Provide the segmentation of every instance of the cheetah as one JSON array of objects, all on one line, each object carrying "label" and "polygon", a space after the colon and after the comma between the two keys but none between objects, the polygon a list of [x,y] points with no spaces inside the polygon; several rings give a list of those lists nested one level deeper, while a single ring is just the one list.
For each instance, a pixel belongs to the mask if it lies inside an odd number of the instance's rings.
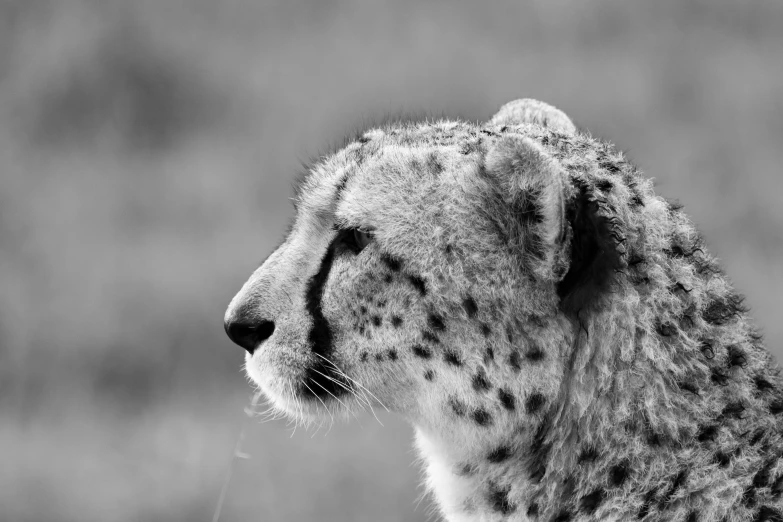
[{"label": "cheetah", "polygon": [[224,323],[229,338],[245,349],[246,373],[278,410],[298,419],[319,418],[377,400],[413,424],[416,445],[424,463],[427,487],[447,521],[783,521],[783,385],[778,367],[749,318],[748,310],[680,205],[656,196],[651,181],[610,144],[579,130],[563,112],[543,102],[527,99],[507,103],[486,123],[446,121],[401,122],[370,130],[312,167],[296,192],[296,219],[286,239],[251,276],[227,308]]}]

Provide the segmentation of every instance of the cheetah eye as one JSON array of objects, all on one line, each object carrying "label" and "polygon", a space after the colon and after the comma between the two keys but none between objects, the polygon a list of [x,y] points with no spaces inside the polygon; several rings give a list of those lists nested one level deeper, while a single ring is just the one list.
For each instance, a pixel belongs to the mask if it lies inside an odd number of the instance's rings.
[{"label": "cheetah eye", "polygon": [[360,229],[353,229],[353,237],[354,243],[358,246],[360,250],[365,248],[372,240],[372,233],[368,231],[364,231]]},{"label": "cheetah eye", "polygon": [[372,241],[373,237],[372,232],[356,228],[351,228],[347,229],[340,229],[338,233],[340,237],[339,240],[342,245],[355,254],[360,252]]}]

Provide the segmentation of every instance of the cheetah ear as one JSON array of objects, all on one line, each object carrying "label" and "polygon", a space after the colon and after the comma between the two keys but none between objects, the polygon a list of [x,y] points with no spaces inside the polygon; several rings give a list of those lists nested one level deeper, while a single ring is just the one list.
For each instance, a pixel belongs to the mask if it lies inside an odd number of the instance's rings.
[{"label": "cheetah ear", "polygon": [[484,162],[485,170],[494,181],[505,206],[510,212],[510,220],[507,224],[509,247],[522,255],[524,266],[542,279],[551,280],[560,280],[558,256],[566,231],[566,215],[564,193],[564,173],[556,163],[548,156],[540,145],[528,137],[516,135],[505,135],[487,151]]},{"label": "cheetah ear", "polygon": [[576,134],[576,127],[566,114],[553,106],[537,100],[527,98],[512,101],[503,105],[487,124],[492,125],[517,125],[527,123],[534,123],[564,134]]},{"label": "cheetah ear", "polygon": [[488,149],[484,164],[485,170],[497,186],[497,196],[503,200],[510,223],[505,223],[510,249],[521,254],[523,268],[533,273],[541,280],[555,282],[563,310],[576,311],[591,307],[607,294],[622,264],[624,239],[615,210],[600,190],[582,178],[567,176],[556,161],[548,155],[541,145],[530,138],[517,135],[505,135]]}]

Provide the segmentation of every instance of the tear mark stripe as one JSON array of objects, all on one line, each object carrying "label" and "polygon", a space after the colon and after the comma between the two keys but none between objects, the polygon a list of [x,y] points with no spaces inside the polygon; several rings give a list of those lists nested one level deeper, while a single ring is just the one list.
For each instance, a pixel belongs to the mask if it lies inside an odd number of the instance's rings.
[{"label": "tear mark stripe", "polygon": [[323,292],[334,260],[336,246],[342,237],[338,233],[330,242],[316,274],[312,276],[308,282],[305,297],[305,308],[312,320],[312,325],[308,333],[308,340],[311,351],[316,355],[316,362],[307,370],[303,382],[313,382],[316,386],[304,387],[301,391],[303,395],[316,397],[323,400],[342,395],[351,389],[349,383],[324,360],[330,358],[333,351],[333,334],[328,321],[323,314],[322,306]]}]

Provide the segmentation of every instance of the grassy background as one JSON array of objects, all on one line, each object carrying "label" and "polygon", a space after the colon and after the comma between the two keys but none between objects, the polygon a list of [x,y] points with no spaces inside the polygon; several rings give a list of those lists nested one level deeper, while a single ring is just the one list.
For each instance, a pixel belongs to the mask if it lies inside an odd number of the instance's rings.
[{"label": "grassy background", "polygon": [[[248,275],[274,247],[292,213],[289,184],[303,161],[327,149],[364,122],[409,112],[484,120],[502,103],[526,95],[558,105],[592,133],[612,140],[658,181],[660,194],[682,200],[752,307],[774,353],[780,358],[783,325],[778,312],[783,304],[781,168],[783,161],[783,5],[779,0],[536,1],[220,0],[3,0],[0,11],[0,519],[12,521],[82,521],[211,520],[250,392],[240,371],[243,353],[225,338],[221,325],[224,308]],[[221,520],[334,521],[427,520],[430,501],[416,505],[418,478],[407,425],[386,415],[383,428],[370,417],[317,434],[291,431],[283,421],[249,424],[243,447],[253,458],[237,461]]]}]

